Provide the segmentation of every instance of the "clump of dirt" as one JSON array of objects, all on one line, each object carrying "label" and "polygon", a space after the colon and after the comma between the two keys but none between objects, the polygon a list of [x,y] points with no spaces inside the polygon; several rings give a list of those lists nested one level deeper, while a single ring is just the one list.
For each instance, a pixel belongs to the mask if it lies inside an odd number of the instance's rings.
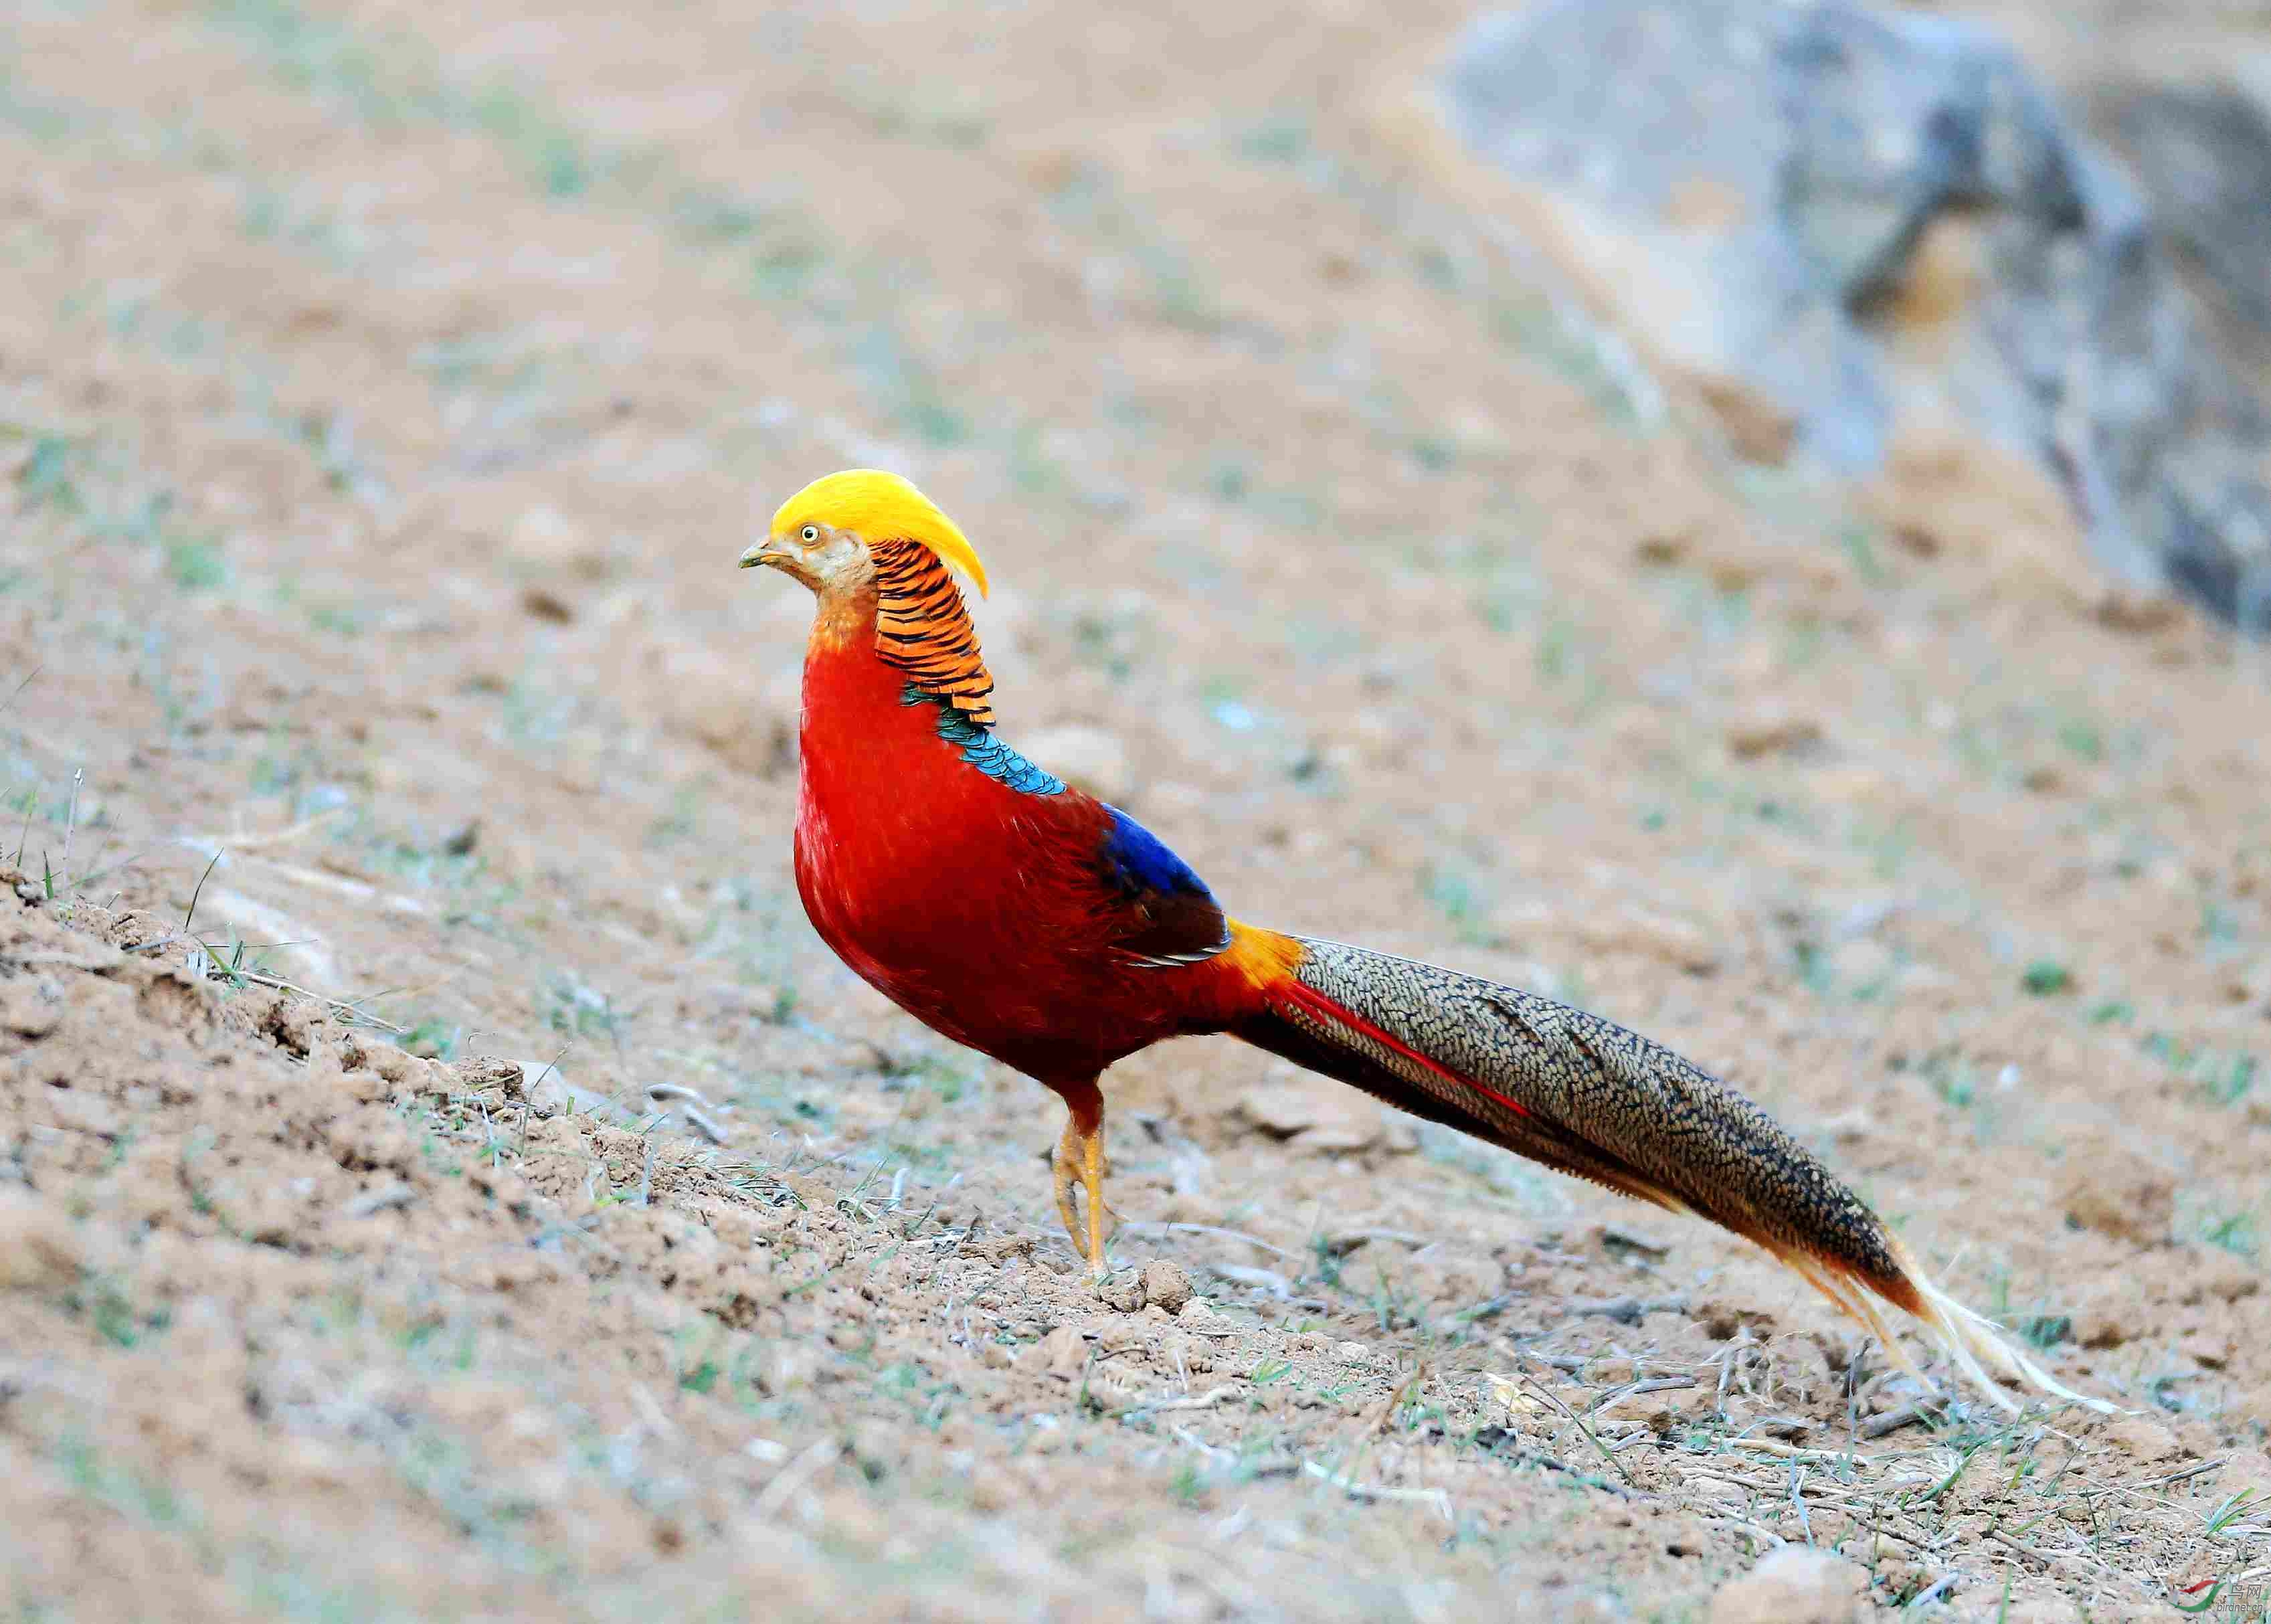
[{"label": "clump of dirt", "polygon": [[2101,1130],[2070,1138],[2064,1148],[2059,1188],[2060,1202],[2068,1223],[2147,1247],[2159,1245],[2170,1239],[2175,1217],[2176,1178],[2127,1140],[2110,1131]]}]

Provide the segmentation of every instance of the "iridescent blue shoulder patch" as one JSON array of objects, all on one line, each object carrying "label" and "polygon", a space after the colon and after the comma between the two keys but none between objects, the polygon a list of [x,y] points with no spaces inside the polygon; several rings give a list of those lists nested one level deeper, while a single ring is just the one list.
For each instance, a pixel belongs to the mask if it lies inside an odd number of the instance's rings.
[{"label": "iridescent blue shoulder patch", "polygon": [[1019,793],[1048,797],[1064,793],[1065,784],[997,738],[991,728],[975,722],[951,704],[910,684],[904,689],[901,703],[910,704],[929,703],[939,708],[937,730],[941,739],[960,749],[964,759],[985,775]]}]

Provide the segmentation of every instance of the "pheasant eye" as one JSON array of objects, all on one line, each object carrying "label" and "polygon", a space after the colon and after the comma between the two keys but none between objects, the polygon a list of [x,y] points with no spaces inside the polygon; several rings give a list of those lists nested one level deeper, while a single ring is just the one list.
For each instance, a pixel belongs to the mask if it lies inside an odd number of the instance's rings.
[{"label": "pheasant eye", "polygon": [[818,538],[818,532],[816,526],[809,525],[803,526],[800,533],[801,540],[808,544],[815,542]]}]

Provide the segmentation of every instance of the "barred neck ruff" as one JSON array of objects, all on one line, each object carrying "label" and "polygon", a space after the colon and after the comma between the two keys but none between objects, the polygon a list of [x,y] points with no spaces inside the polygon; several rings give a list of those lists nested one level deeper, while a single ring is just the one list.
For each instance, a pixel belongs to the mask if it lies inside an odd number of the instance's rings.
[{"label": "barred neck ruff", "polygon": [[875,569],[876,649],[879,658],[905,674],[910,689],[933,698],[979,727],[991,727],[995,719],[989,701],[994,683],[982,659],[978,637],[959,591],[935,552],[912,540],[890,540],[869,544]]}]

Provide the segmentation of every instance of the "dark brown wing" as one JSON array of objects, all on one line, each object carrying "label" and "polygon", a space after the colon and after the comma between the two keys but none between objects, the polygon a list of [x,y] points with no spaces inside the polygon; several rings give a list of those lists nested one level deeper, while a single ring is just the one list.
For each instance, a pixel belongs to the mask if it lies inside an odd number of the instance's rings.
[{"label": "dark brown wing", "polygon": [[1098,872],[1106,885],[1112,918],[1108,927],[1110,944],[1143,963],[1162,966],[1198,962],[1222,953],[1231,943],[1227,920],[1205,882],[1167,846],[1126,814],[1106,805],[1110,821],[1098,850]]}]

